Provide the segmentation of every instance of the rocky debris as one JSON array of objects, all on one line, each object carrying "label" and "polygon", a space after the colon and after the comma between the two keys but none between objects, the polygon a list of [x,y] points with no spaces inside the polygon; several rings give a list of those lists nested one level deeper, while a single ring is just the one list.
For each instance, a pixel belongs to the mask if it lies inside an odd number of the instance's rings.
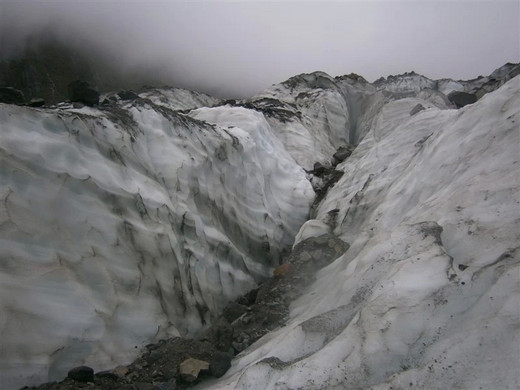
[{"label": "rocky debris", "polygon": [[190,358],[181,363],[179,371],[182,379],[187,382],[195,382],[198,378],[200,373],[204,371],[208,371],[210,363],[201,360]]},{"label": "rocky debris", "polygon": [[[25,387],[25,389],[54,390],[72,390],[84,388],[90,388],[107,390],[126,389],[130,390],[141,389],[153,390],[158,389],[185,389],[191,387],[210,375],[209,366],[216,352],[215,348],[209,343],[191,339],[173,338],[168,340],[162,340],[157,343],[147,345],[142,355],[128,366],[119,366],[111,370],[96,373],[92,371],[87,383],[77,379],[73,379],[69,376],[59,383],[49,383],[36,387]],[[199,371],[198,377],[194,380],[181,374],[181,364],[189,359],[206,362],[206,368],[202,367]],[[221,364],[221,371],[225,365]]]},{"label": "rocky debris", "polygon": [[273,276],[281,276],[285,275],[290,271],[291,267],[289,263],[284,263],[277,267],[273,272]]},{"label": "rocky debris", "polygon": [[268,117],[272,117],[283,123],[291,122],[295,118],[301,119],[301,112],[297,110],[295,105],[290,103],[281,101],[273,98],[261,98],[253,101],[249,101],[244,103],[239,103],[235,102],[235,105],[261,112]]},{"label": "rocky debris", "polygon": [[425,110],[425,107],[421,104],[416,104],[418,105],[414,106],[410,112],[410,116],[414,116],[415,115],[421,111]]},{"label": "rocky debris", "polygon": [[258,288],[251,290],[244,295],[238,298],[236,302],[247,306],[249,306],[256,302],[257,292],[258,294]]},{"label": "rocky debris", "polygon": [[477,100],[477,96],[474,94],[469,93],[460,91],[453,91],[448,95],[448,99],[458,108],[461,108],[469,104],[474,104]]},{"label": "rocky debris", "polygon": [[[275,276],[262,283],[258,289],[254,303],[250,305],[245,313],[228,325],[232,328],[232,353],[240,353],[268,332],[284,325],[289,313],[289,303],[302,294],[305,289],[312,283],[316,271],[329,264],[345,252],[350,246],[346,243],[331,234],[326,234],[319,237],[308,238],[297,245],[285,260],[283,264],[275,272]],[[216,322],[202,338],[215,344],[214,335],[221,333],[224,328],[222,322],[218,324]]]},{"label": "rocky debris", "polygon": [[233,302],[231,302],[231,303],[227,305],[223,312],[222,316],[230,323],[234,321],[246,312],[247,312],[247,306],[244,305],[239,303]]},{"label": "rocky debris", "polygon": [[116,376],[121,377],[125,376],[129,372],[129,368],[126,366],[117,366],[117,367],[112,370],[112,371]]},{"label": "rocky debris", "polygon": [[330,169],[330,167],[326,166],[319,162],[315,162],[314,166],[312,171],[311,171],[313,175],[320,176],[324,174],[324,173]]},{"label": "rocky debris", "polygon": [[95,373],[95,377],[100,378],[105,378],[110,379],[116,381],[119,379],[119,375],[116,374],[114,370],[114,372],[110,371],[103,371]]},{"label": "rocky debris", "polygon": [[328,233],[315,237],[311,237],[304,240],[296,245],[289,256],[288,260],[293,266],[294,273],[305,274],[313,276],[316,271],[329,264],[348,250],[349,244],[343,241],[334,235]]},{"label": "rocky debris", "polygon": [[28,104],[28,106],[33,107],[41,107],[45,105],[45,100],[42,98],[32,98]]},{"label": "rocky debris", "polygon": [[81,366],[73,368],[69,371],[67,377],[73,380],[81,382],[93,382],[94,380],[94,371],[91,367],[85,366]]},{"label": "rocky debris", "polygon": [[152,390],[176,390],[177,388],[175,384],[170,382],[161,382],[163,383],[158,383],[154,385]]},{"label": "rocky debris", "polygon": [[[129,372],[124,376],[131,381],[139,381],[147,383],[165,382],[176,383],[179,388],[189,387],[186,382],[187,377],[182,375],[181,364],[191,359],[199,361],[210,362],[216,350],[214,346],[207,342],[190,339],[176,338],[167,340],[163,340],[158,343],[148,345],[145,352],[141,356],[128,366]],[[190,379],[188,384],[194,384],[195,380]]]},{"label": "rocky debris", "polygon": [[[317,161],[314,165],[314,170],[308,171],[310,181],[316,195],[315,199],[311,208],[311,218],[317,206],[323,199],[330,188],[343,176],[344,172],[340,170],[336,170],[334,166],[325,166]],[[347,155],[349,151],[344,150],[337,156],[342,157]]]},{"label": "rocky debris", "polygon": [[276,357],[272,356],[260,360],[262,361],[258,362],[261,363],[268,364],[271,368],[278,369],[278,370],[283,368],[287,366],[289,364]]},{"label": "rocky debris", "polygon": [[232,355],[228,353],[220,352],[216,352],[213,357],[210,363],[209,368],[211,373],[214,377],[218,378],[224,375],[229,369],[231,367]]},{"label": "rocky debris", "polygon": [[134,92],[130,90],[126,90],[128,91],[122,91],[118,93],[117,94],[118,97],[123,100],[132,100],[139,99],[139,96]]},{"label": "rocky debris", "polygon": [[25,104],[25,98],[23,92],[17,89],[10,87],[0,87],[0,103],[12,104],[21,105]]},{"label": "rocky debris", "polygon": [[349,144],[350,145],[345,145],[338,148],[336,152],[334,153],[333,158],[332,165],[335,166],[347,159],[351,155],[355,148],[354,146]]},{"label": "rocky debris", "polygon": [[69,95],[69,100],[72,102],[78,102],[90,106],[99,105],[99,92],[93,88],[88,83],[84,81],[77,80],[72,82],[68,85]]},{"label": "rocky debris", "polygon": [[229,322],[225,318],[221,317],[213,322],[212,326],[201,335],[200,338],[202,340],[207,340],[211,342],[215,347],[218,351],[222,351],[226,352],[231,351],[232,353],[233,333],[233,328]]}]

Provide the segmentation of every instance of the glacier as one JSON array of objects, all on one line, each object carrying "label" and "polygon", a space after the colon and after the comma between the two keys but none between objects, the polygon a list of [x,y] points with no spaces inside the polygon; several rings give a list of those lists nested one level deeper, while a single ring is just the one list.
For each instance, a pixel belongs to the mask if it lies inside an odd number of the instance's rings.
[{"label": "glacier", "polygon": [[[314,218],[303,225],[296,241],[330,232],[352,245],[347,252],[318,273],[316,282],[291,305],[291,318],[285,326],[265,337],[239,356],[225,379],[212,384],[208,388],[288,389],[303,388],[393,389],[410,388],[439,389],[517,388],[519,384],[520,269],[519,265],[520,203],[519,144],[520,78],[516,77],[499,90],[458,111],[431,107],[411,118],[409,111],[422,100],[407,98],[387,103],[380,112],[375,125],[358,146],[351,157],[338,167],[345,173],[321,203]],[[271,366],[266,360],[269,356],[280,359],[284,365]]]},{"label": "glacier", "polygon": [[[201,383],[200,388],[295,389],[347,388],[356,389],[420,388],[431,389],[518,388],[520,302],[519,297],[520,187],[519,160],[520,80],[517,67],[508,64],[488,77],[471,81],[431,80],[414,72],[369,82],[354,74],[334,78],[322,72],[296,76],[243,101],[224,101],[191,91],[171,88],[146,89],[130,102],[109,94],[110,104],[93,108],[62,103],[54,107],[32,108],[0,104],[0,298],[0,380],[6,389],[63,378],[71,367],[86,364],[100,371],[130,362],[145,344],[172,336],[195,337],[208,327],[227,303],[266,280],[297,243],[329,233],[350,244],[350,249],[316,274],[316,280],[291,305],[287,322],[237,355],[230,370],[222,378]],[[319,203],[314,204],[315,162],[331,167],[336,149],[347,144],[355,147],[353,154],[334,168],[343,174]],[[447,95],[455,90],[478,94],[478,102],[456,110]],[[267,358],[275,358],[284,364],[270,365]]]}]

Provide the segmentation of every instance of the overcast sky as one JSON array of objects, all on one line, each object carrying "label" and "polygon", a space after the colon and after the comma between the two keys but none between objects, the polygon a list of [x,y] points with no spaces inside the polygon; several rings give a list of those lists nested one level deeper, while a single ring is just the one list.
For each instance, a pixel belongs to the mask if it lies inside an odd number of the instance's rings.
[{"label": "overcast sky", "polygon": [[270,1],[185,1],[152,2],[96,1],[0,1],[0,49],[5,53],[14,47],[20,47],[23,37],[42,28],[58,28],[58,34],[79,47],[94,44],[110,55],[121,68],[140,67],[160,75],[172,84],[213,93],[226,97],[241,97],[250,96],[271,85],[298,73],[322,70],[334,76],[355,72],[372,81],[379,77],[413,70],[432,78],[466,79],[488,74],[506,62],[520,62],[520,12],[519,1],[343,1]]}]

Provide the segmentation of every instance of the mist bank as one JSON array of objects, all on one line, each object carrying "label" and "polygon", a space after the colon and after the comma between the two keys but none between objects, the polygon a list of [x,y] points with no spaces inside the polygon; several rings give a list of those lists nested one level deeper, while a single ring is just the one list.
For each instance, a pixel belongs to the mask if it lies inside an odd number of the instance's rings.
[{"label": "mist bank", "polygon": [[[80,76],[91,79],[100,90],[135,89],[145,84],[155,86],[167,85],[199,91],[223,98],[248,98],[271,85],[297,74],[320,70],[334,76],[355,72],[372,82],[381,75],[400,74],[413,70],[432,79],[470,79],[489,74],[505,62],[519,62],[518,2],[422,2],[418,3],[372,2],[179,2],[142,3],[101,2],[47,2],[3,1],[0,5],[0,61],[26,58],[13,64],[15,69],[8,73],[4,62],[1,78],[9,80],[10,86],[24,90],[20,85],[36,80],[42,85],[54,83],[59,96],[60,79],[53,74]],[[75,54],[48,55],[44,64],[28,60],[27,46],[38,46],[38,42],[44,46],[64,47]],[[41,49],[38,58],[44,58],[47,50]]]}]

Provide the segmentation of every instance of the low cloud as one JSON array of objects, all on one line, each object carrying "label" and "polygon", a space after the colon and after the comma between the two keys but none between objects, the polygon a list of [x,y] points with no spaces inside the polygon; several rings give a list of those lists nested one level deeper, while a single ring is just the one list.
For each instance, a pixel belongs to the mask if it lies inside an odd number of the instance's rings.
[{"label": "low cloud", "polygon": [[454,2],[348,2],[163,2],[159,3],[93,2],[76,1],[56,2],[2,1],[0,5],[0,54],[3,59],[19,54],[29,36],[51,37],[118,69],[121,74],[206,92],[223,97],[246,97],[298,73],[322,70],[332,75],[355,72],[370,80],[380,77],[412,70],[432,78],[450,77],[457,79],[466,79],[489,73],[506,62],[519,62],[519,3],[515,1],[473,2],[464,1]]}]

